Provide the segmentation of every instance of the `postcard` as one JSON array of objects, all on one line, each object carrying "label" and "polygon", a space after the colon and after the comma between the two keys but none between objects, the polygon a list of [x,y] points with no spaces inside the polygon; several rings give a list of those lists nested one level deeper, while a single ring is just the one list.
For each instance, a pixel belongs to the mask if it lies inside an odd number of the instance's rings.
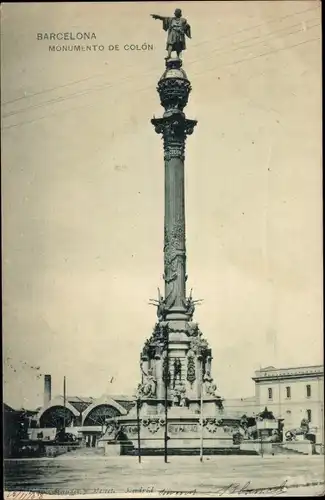
[{"label": "postcard", "polygon": [[254,1],[110,2],[4,2],[1,7],[2,217],[4,420],[4,497],[31,500],[50,498],[177,498],[318,495],[324,492],[324,373],[323,350],[321,80],[321,8],[319,0]]}]

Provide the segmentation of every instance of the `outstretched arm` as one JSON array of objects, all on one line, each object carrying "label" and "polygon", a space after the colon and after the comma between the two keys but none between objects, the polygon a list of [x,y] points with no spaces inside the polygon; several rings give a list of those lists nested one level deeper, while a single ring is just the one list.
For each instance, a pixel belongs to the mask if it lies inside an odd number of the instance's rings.
[{"label": "outstretched arm", "polygon": [[154,19],[158,19],[163,21],[165,18],[165,17],[159,15],[151,14],[151,17]]}]

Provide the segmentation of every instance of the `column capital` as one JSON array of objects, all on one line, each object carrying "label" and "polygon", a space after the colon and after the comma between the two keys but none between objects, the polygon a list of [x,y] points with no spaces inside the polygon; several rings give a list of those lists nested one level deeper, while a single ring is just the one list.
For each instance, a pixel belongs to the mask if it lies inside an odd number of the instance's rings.
[{"label": "column capital", "polygon": [[155,128],[155,133],[162,134],[164,142],[164,157],[166,161],[168,161],[173,158],[178,158],[184,161],[185,149],[185,143],[187,135],[191,135],[192,134],[197,123],[197,120],[191,120],[186,118],[184,113],[180,112],[173,112],[162,118],[153,118],[151,121]]},{"label": "column capital", "polygon": [[194,128],[197,124],[197,120],[192,120],[186,118],[184,113],[180,112],[173,112],[161,118],[153,118],[151,121],[155,128],[155,133],[161,134],[172,137],[178,137],[184,140],[187,135],[192,135]]}]

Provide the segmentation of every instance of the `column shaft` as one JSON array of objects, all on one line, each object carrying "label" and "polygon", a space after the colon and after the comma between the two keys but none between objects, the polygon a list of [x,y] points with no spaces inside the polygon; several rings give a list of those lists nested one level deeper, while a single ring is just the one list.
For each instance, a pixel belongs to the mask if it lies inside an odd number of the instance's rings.
[{"label": "column shaft", "polygon": [[184,161],[182,157],[173,157],[169,159],[165,159],[165,235],[164,248],[165,252],[164,259],[165,285],[165,295],[168,307],[184,307],[184,302],[186,295],[185,285],[186,277],[186,257],[185,234],[185,210],[184,187]]}]

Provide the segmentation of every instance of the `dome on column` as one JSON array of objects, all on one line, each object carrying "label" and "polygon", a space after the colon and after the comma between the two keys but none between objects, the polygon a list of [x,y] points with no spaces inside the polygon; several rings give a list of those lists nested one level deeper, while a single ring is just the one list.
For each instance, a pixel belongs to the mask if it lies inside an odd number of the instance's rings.
[{"label": "dome on column", "polygon": [[159,81],[157,89],[160,96],[161,105],[165,108],[165,112],[169,113],[174,112],[182,112],[188,101],[188,97],[191,90],[191,85],[184,70],[182,68],[182,61],[177,58],[173,59],[166,60],[166,69]]}]

